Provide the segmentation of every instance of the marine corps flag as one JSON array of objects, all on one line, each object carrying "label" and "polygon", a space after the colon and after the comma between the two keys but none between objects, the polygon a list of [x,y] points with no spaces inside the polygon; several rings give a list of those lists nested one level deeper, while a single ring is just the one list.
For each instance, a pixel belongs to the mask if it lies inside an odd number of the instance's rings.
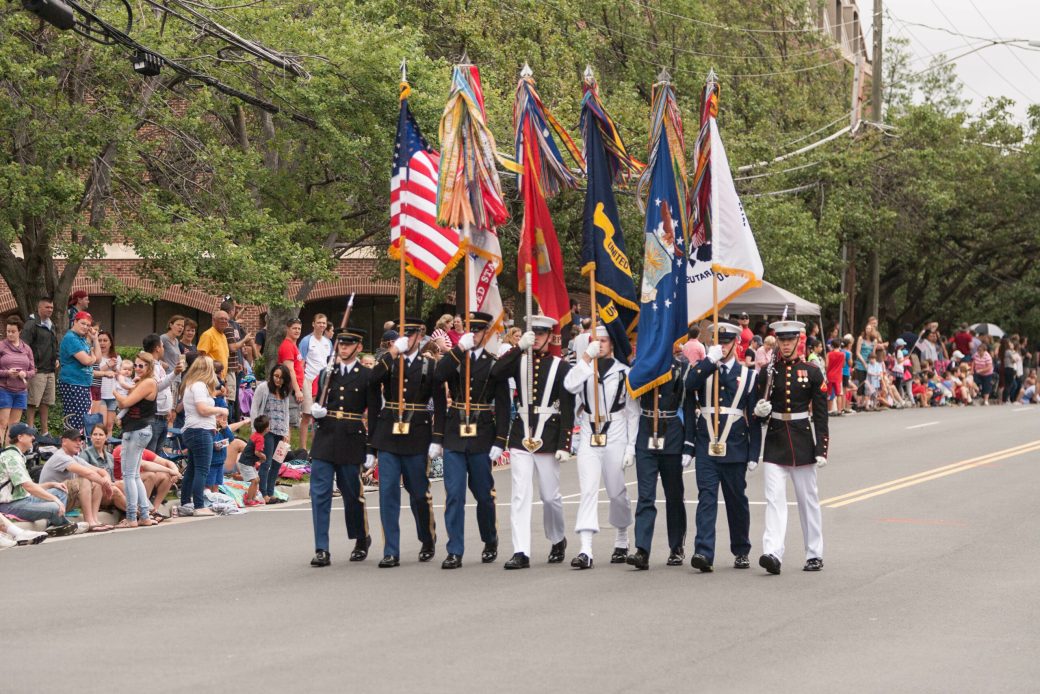
[{"label": "marine corps flag", "polygon": [[639,203],[645,210],[645,253],[640,295],[641,307],[637,354],[627,378],[630,395],[635,398],[670,380],[673,348],[687,336],[685,234],[687,227],[685,152],[681,118],[668,73],[663,73],[653,88],[649,163],[639,183]]},{"label": "marine corps flag", "polygon": [[[583,167],[584,160],[567,133],[543,105],[535,89],[531,69],[525,64],[517,90],[514,111],[516,158],[521,164],[520,186],[524,203],[524,215],[518,252],[519,288],[530,292],[538,304],[541,313],[557,320],[552,342],[552,352],[558,356],[561,344],[560,333],[571,322],[562,255],[553,223],[545,199],[565,188],[577,188],[577,181],[566,166],[551,133],[555,132],[577,163]],[[531,278],[530,288],[525,285],[528,271]]]},{"label": "marine corps flag", "polygon": [[583,218],[582,275],[594,274],[597,319],[608,331],[614,346],[615,357],[625,364],[629,364],[631,353],[631,338],[635,333],[639,315],[639,307],[612,186],[617,176],[623,173],[639,173],[643,166],[630,157],[611,118],[604,110],[595,82],[589,69],[586,77],[580,124],[584,140],[587,169],[587,188]]},{"label": "marine corps flag", "polygon": [[693,214],[694,228],[688,276],[688,310],[691,323],[704,318],[715,311],[712,275],[716,273],[718,308],[722,307],[747,290],[761,285],[763,266],[752,231],[737,193],[717,124],[719,88],[712,71],[708,77],[702,107],[700,132],[695,148],[695,163]]}]

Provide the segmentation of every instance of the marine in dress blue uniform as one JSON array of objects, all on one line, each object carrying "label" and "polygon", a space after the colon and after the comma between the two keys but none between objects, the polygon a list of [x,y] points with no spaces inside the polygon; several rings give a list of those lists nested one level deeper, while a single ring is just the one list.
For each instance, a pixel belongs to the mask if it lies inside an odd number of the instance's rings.
[{"label": "marine in dress blue uniform", "polygon": [[[699,416],[686,422],[687,436],[687,454],[694,454],[698,495],[695,545],[691,565],[703,572],[713,572],[719,487],[725,500],[730,539],[730,549],[734,557],[734,568],[745,569],[750,567],[748,556],[751,549],[749,537],[750,515],[746,487],[747,465],[759,453],[760,427],[753,425],[752,415],[756,398],[755,372],[736,359],[736,347],[741,328],[728,323],[718,323],[718,344],[710,346],[706,357],[691,367],[686,382],[690,397],[698,402]],[[714,390],[714,379],[718,379],[718,423],[716,428]]]},{"label": "marine in dress blue uniform", "polygon": [[802,359],[797,353],[798,342],[805,325],[798,321],[779,321],[770,325],[777,338],[777,357],[769,369],[772,373],[761,379],[754,414],[766,427],[762,456],[766,507],[763,549],[759,564],[771,574],[780,574],[784,553],[787,519],[786,483],[790,478],[795,491],[806,551],[805,571],[820,571],[823,566],[822,518],[817,487],[817,469],[826,465],[829,446],[827,399],[828,389],[824,373],[817,366]]},{"label": "marine in dress blue uniform", "polygon": [[[441,456],[442,446],[433,441],[434,423],[445,416],[445,395],[443,387],[435,387],[434,371],[435,363],[431,358],[419,354],[418,350],[424,324],[417,318],[406,318],[402,328],[403,333],[379,359],[373,369],[373,389],[376,395],[383,398],[383,405],[371,427],[370,444],[376,451],[380,474],[380,515],[384,538],[384,557],[379,563],[380,569],[399,566],[400,544],[400,487],[402,479],[410,499],[410,505],[421,545],[419,562],[429,562],[435,555],[436,532],[428,470],[428,458]],[[398,394],[399,354],[404,354],[404,382],[403,413],[399,407]],[[428,406],[432,399],[433,411]]]},{"label": "marine in dress blue uniform", "polygon": [[671,367],[671,379],[657,389],[656,403],[657,411],[656,436],[654,422],[655,395],[653,391],[640,396],[640,418],[635,447],[638,500],[635,515],[635,539],[636,551],[627,557],[627,563],[642,571],[648,569],[657,511],[656,498],[659,476],[665,497],[665,509],[669,554],[666,565],[679,567],[684,561],[684,548],[688,522],[684,497],[683,469],[692,462],[692,455],[684,455],[685,433],[684,422],[696,416],[696,400],[687,397],[685,379],[690,366],[673,359]]},{"label": "marine in dress blue uniform", "polygon": [[[497,558],[498,542],[495,487],[492,467],[504,451],[507,441],[511,405],[508,381],[492,378],[491,371],[496,359],[485,347],[493,317],[484,312],[471,312],[469,318],[470,332],[462,336],[459,341],[437,364],[435,376],[436,385],[447,384],[451,395],[451,404],[444,419],[436,423],[434,439],[442,441],[444,452],[445,522],[448,536],[447,555],[441,569],[461,568],[464,549],[464,526],[467,483],[477,503],[476,516],[480,536],[485,545],[480,558],[483,563],[491,563]],[[469,377],[470,408],[468,421],[466,417],[465,378]]]},{"label": "marine in dress blue uniform", "polygon": [[311,562],[311,566],[322,567],[330,565],[329,526],[334,483],[341,492],[348,538],[356,541],[349,561],[364,561],[371,545],[362,479],[362,466],[374,462],[374,450],[368,447],[368,438],[365,418],[378,412],[380,403],[371,387],[371,371],[356,360],[368,332],[359,328],[347,328],[336,334],[336,360],[319,374],[318,390],[319,400],[313,404],[309,412],[315,419],[315,434],[311,452],[310,496],[316,553]]}]

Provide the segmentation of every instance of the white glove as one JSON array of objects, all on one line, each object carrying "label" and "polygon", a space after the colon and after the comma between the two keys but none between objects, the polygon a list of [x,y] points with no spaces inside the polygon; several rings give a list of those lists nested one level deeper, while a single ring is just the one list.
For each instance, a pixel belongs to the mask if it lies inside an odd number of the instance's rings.
[{"label": "white glove", "polygon": [[815,457],[817,467],[820,468],[827,466],[827,458],[823,456],[817,456]]},{"label": "white glove", "polygon": [[431,443],[429,450],[429,458],[434,459],[442,456],[443,452],[443,446],[439,444],[435,443]]},{"label": "white glove", "polygon": [[319,403],[313,403],[310,409],[310,415],[316,419],[322,418],[326,416],[328,412],[326,408],[322,407]]},{"label": "white glove", "polygon": [[590,359],[597,359],[600,355],[600,344],[598,340],[592,340],[586,348],[585,353]]},{"label": "white glove", "polygon": [[764,399],[762,399],[757,402],[753,412],[756,417],[763,418],[768,417],[772,411],[772,406],[770,402]]},{"label": "white glove", "polygon": [[458,347],[464,351],[468,351],[472,349],[475,343],[475,339],[473,333],[469,332],[461,336],[458,343]]},{"label": "white glove", "polygon": [[623,459],[623,469],[626,469],[634,465],[636,458],[634,450],[630,451],[627,451]]},{"label": "white glove", "polygon": [[520,338],[518,342],[518,347],[522,350],[527,350],[533,347],[535,340],[535,334],[531,331],[526,331]]},{"label": "white glove", "polygon": [[681,463],[683,468],[687,468],[694,463],[694,456],[689,454],[683,454]]},{"label": "white glove", "polygon": [[367,454],[364,465],[364,470],[370,470],[374,467],[376,463],[376,459],[375,455],[371,454]]},{"label": "white glove", "polygon": [[707,358],[714,364],[719,362],[723,355],[723,350],[721,345],[716,344],[709,347],[706,354]]},{"label": "white glove", "polygon": [[569,457],[569,452],[562,450],[558,450],[555,454],[555,459],[557,463],[561,463]]},{"label": "white glove", "polygon": [[747,469],[749,472],[753,472],[758,466],[758,461],[752,460],[750,461],[749,461],[747,465]]},{"label": "white glove", "polygon": [[408,350],[410,339],[404,336],[401,336],[394,341],[393,346],[397,350],[399,354],[405,354]]},{"label": "white glove", "polygon": [[489,456],[491,462],[493,463],[498,461],[504,451],[502,447],[495,445],[490,449]]}]

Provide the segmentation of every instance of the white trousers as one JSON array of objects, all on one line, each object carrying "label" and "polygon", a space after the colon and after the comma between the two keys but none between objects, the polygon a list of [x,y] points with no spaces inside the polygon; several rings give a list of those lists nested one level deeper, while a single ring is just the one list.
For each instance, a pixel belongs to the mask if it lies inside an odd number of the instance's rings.
[{"label": "white trousers", "polygon": [[543,522],[546,538],[553,544],[563,541],[565,534],[562,499],[560,492],[560,471],[553,453],[531,453],[524,449],[510,448],[510,462],[512,489],[511,504],[511,534],[514,553],[521,553],[531,557],[531,517],[533,498],[533,478],[536,467],[540,497],[543,504]]},{"label": "white trousers", "polygon": [[765,498],[766,502],[765,527],[762,544],[764,553],[773,555],[782,561],[784,554],[787,523],[787,478],[791,479],[795,491],[807,559],[822,558],[823,549],[822,520],[817,487],[817,465],[782,466],[767,462],[763,464]]},{"label": "white trousers", "polygon": [[623,459],[628,443],[621,441],[607,444],[603,447],[590,447],[584,435],[577,450],[577,466],[581,493],[575,529],[578,533],[585,531],[598,532],[600,528],[598,519],[599,493],[601,477],[609,500],[609,524],[618,529],[625,529],[633,523],[633,515],[623,468]]}]

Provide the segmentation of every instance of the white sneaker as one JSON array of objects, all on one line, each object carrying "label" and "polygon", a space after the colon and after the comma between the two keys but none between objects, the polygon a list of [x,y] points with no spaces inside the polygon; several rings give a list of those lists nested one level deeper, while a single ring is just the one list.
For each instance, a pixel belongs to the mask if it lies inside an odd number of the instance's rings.
[{"label": "white sneaker", "polygon": [[46,532],[25,530],[17,526],[9,526],[7,533],[21,546],[32,544],[34,545],[43,542],[48,536]]},{"label": "white sneaker", "polygon": [[0,549],[4,549],[17,546],[18,542],[11,537],[4,533],[0,533]]}]

